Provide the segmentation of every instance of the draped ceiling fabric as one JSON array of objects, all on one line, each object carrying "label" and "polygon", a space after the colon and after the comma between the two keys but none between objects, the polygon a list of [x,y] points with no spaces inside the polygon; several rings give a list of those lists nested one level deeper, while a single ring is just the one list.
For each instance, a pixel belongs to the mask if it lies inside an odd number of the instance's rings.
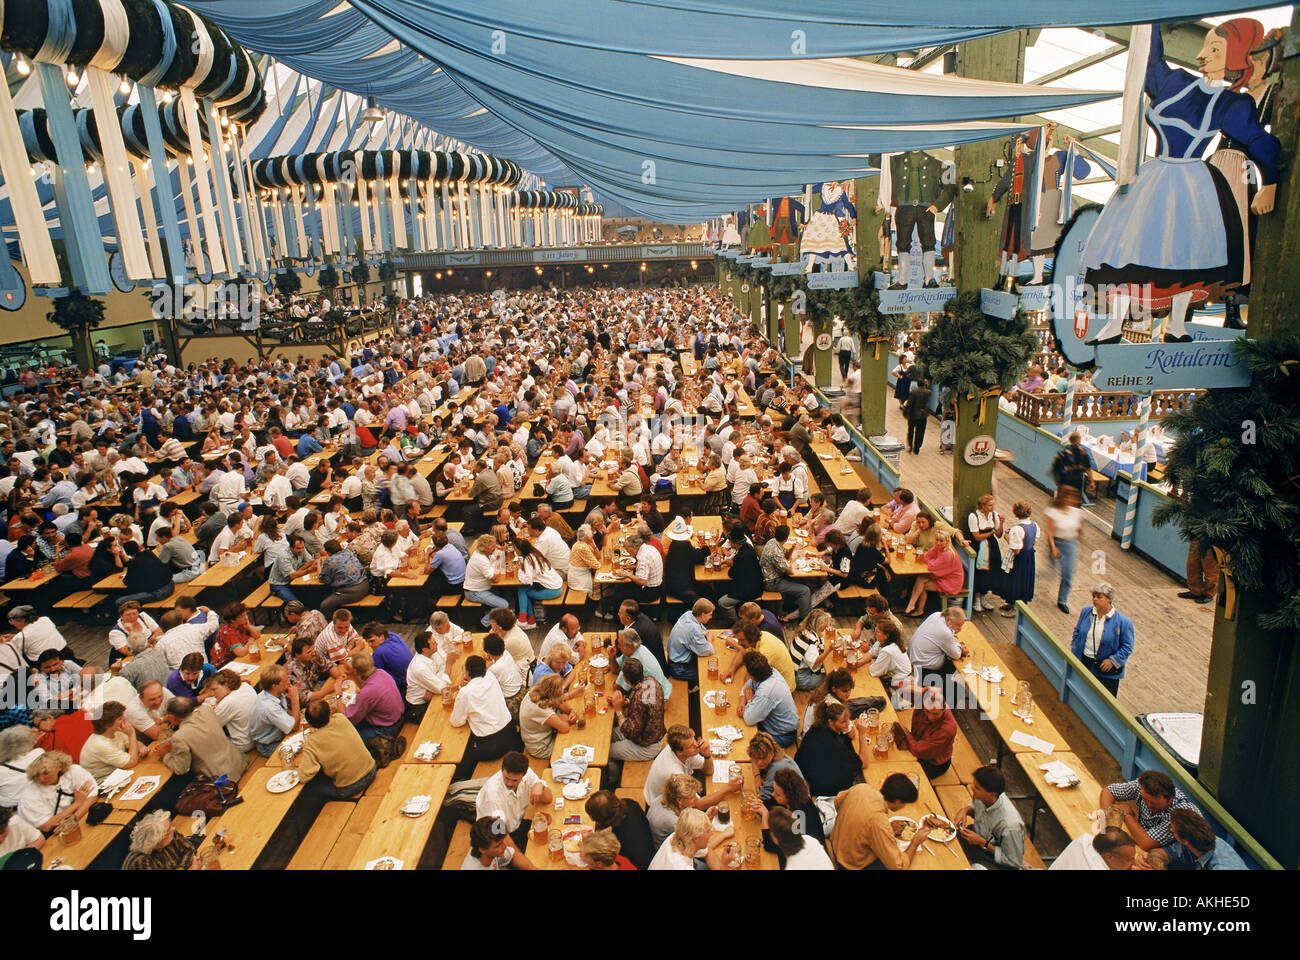
[{"label": "draped ceiling fabric", "polygon": [[842,58],[950,43],[1024,26],[1066,26],[1188,18],[1255,7],[1259,0],[1174,0],[1073,2],[1012,0],[997,5],[961,0],[934,0],[923,5],[893,0],[661,0],[351,0],[198,0],[193,4],[247,45],[273,54],[288,65],[357,92],[483,149],[503,153],[552,181],[581,179],[603,198],[669,222],[691,222],[759,200],[800,190],[805,183],[864,174],[866,153],[942,146],[1007,135],[1010,124],[974,126],[970,123],[1051,111],[1115,95],[1032,86],[978,84]]}]

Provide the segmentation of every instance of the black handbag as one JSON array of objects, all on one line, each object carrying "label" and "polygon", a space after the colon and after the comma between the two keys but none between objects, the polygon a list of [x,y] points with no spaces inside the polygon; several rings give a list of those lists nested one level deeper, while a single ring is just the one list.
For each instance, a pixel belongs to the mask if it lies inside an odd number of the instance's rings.
[{"label": "black handbag", "polygon": [[852,719],[857,719],[871,709],[883,710],[888,703],[884,697],[876,696],[858,697],[850,698],[846,703]]}]

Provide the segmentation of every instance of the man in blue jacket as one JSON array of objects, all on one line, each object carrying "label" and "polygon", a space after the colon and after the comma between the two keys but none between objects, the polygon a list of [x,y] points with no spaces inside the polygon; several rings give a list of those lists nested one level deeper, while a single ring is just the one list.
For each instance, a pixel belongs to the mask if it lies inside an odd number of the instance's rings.
[{"label": "man in blue jacket", "polygon": [[1071,650],[1113,696],[1117,696],[1120,680],[1124,677],[1126,663],[1133,650],[1134,632],[1132,621],[1114,608],[1114,589],[1108,582],[1100,582],[1092,589],[1092,605],[1083,610],[1074,630]]}]

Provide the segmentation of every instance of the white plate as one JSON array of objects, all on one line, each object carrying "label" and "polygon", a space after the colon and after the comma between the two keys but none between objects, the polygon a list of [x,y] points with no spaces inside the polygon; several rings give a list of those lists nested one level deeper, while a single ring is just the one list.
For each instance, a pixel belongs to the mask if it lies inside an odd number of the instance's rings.
[{"label": "white plate", "polygon": [[732,741],[720,738],[718,739],[711,739],[709,743],[711,755],[716,758],[723,758],[730,752],[732,745]]},{"label": "white plate", "polygon": [[701,695],[703,704],[709,707],[713,707],[716,696],[720,693],[724,693],[726,691],[714,690],[707,690]]},{"label": "white plate", "polygon": [[[917,822],[909,817],[899,815],[890,817],[889,822],[891,829],[895,831],[896,842],[898,843],[900,850],[904,850],[910,845],[912,837],[918,827]],[[898,833],[898,824],[902,823],[906,837],[900,837]]]},{"label": "white plate", "polygon": [[565,747],[561,757],[566,760],[581,760],[590,763],[595,754],[592,747],[580,745]]},{"label": "white plate", "polygon": [[608,667],[609,661],[605,655],[601,654],[597,654],[591,658],[590,663],[591,667],[600,669]]},{"label": "white plate", "polygon": [[743,731],[733,725],[726,725],[716,728],[710,728],[710,732],[719,738],[726,739],[734,742],[743,739],[744,735]]},{"label": "white plate", "polygon": [[562,791],[563,796],[569,800],[580,800],[586,797],[590,791],[590,782],[586,780],[576,783],[565,784]]},{"label": "white plate", "polygon": [[[948,826],[945,827],[930,827],[931,833],[928,839],[935,840],[942,843],[948,843],[955,839],[958,831],[954,824],[947,818],[938,814],[927,814],[923,821],[931,817],[942,822]],[[942,835],[941,831],[946,829],[949,834],[946,836]]]},{"label": "white plate", "polygon": [[297,786],[300,778],[297,770],[284,770],[272,776],[267,782],[267,790],[272,793],[283,793]]}]

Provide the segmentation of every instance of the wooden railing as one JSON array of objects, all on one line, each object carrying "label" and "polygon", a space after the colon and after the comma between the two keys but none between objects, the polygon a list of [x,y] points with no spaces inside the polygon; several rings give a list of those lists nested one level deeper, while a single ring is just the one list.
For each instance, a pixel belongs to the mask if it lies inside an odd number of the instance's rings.
[{"label": "wooden railing", "polygon": [[[1139,416],[1139,395],[1126,392],[1108,392],[1088,393],[1076,392],[1071,419],[1075,421],[1103,421],[1136,420]],[[1012,397],[1018,417],[1034,425],[1063,421],[1067,396],[1061,393],[1032,394],[1017,390]],[[1173,412],[1187,409],[1203,390],[1194,390],[1158,391],[1152,393],[1151,419],[1159,419]]]}]

